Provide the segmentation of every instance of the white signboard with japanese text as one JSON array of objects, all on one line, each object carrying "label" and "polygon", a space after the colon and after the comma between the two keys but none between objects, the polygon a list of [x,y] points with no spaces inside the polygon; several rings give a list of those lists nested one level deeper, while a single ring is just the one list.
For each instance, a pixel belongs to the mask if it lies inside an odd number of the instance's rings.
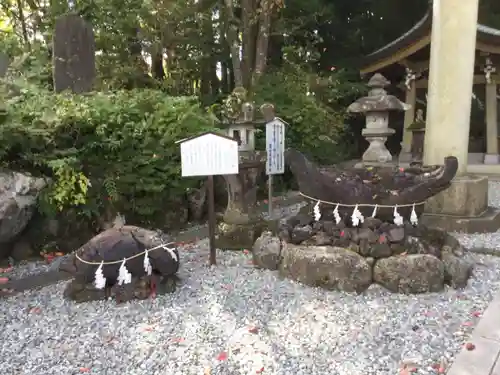
[{"label": "white signboard with japanese text", "polygon": [[285,169],[284,155],[285,147],[285,122],[279,118],[276,118],[266,124],[266,150],[267,152],[266,175],[283,174]]},{"label": "white signboard with japanese text", "polygon": [[238,174],[239,168],[238,143],[232,139],[212,133],[208,133],[195,137],[186,140],[180,141],[181,151],[181,165],[183,177],[196,176],[225,175]]}]

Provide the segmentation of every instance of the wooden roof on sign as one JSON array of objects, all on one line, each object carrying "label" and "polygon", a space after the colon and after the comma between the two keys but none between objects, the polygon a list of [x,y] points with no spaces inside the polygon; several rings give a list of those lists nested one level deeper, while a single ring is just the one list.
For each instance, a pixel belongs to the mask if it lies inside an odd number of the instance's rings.
[{"label": "wooden roof on sign", "polygon": [[205,132],[185,138],[175,142],[177,144],[183,143],[194,139],[199,138],[206,135],[211,134],[221,138],[224,138],[231,141],[235,141],[235,139],[223,134],[213,131],[207,131]]},{"label": "wooden roof on sign", "polygon": [[[360,70],[361,74],[372,73],[402,60],[416,53],[429,45],[431,41],[432,21],[432,5],[420,21],[419,21],[407,32],[398,38],[368,55],[364,58],[361,64],[362,66]],[[500,54],[500,30],[483,25],[477,24],[477,35],[476,50],[494,54]]]}]

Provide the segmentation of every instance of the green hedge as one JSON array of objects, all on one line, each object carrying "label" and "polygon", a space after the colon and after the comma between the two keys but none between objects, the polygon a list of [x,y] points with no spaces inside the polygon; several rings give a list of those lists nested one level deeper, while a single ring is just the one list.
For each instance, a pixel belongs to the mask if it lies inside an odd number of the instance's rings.
[{"label": "green hedge", "polygon": [[169,97],[160,91],[146,90],[134,90],[109,93],[94,93],[86,95],[56,94],[45,92],[27,92],[8,101],[7,114],[0,128],[0,159],[5,167],[51,177],[53,181],[40,200],[40,209],[46,216],[72,210],[85,218],[97,217],[110,208],[125,214],[128,220],[146,225],[161,225],[166,212],[185,195],[186,189],[199,183],[196,179],[181,178],[179,146],[175,142],[187,136],[208,130],[214,130],[214,118],[200,109],[198,99],[185,97]]}]

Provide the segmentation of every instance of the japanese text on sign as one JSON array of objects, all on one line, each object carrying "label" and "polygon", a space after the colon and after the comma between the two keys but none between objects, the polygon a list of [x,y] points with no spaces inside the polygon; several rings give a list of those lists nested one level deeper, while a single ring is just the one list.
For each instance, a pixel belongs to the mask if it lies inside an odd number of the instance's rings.
[{"label": "japanese text on sign", "polygon": [[267,154],[266,173],[269,175],[284,173],[284,168],[285,164],[284,162],[285,140],[285,124],[280,118],[275,118],[275,119],[266,124],[266,148]]}]

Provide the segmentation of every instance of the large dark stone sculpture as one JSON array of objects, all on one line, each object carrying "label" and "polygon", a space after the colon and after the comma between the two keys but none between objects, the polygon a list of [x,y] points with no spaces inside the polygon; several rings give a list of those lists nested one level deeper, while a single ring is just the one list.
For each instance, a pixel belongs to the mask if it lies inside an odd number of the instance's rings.
[{"label": "large dark stone sculpture", "polygon": [[[358,169],[319,168],[297,151],[291,150],[286,153],[286,160],[297,180],[301,193],[313,201],[320,201],[321,217],[317,218],[311,206],[304,207],[298,215],[280,221],[276,232],[264,232],[253,245],[253,262],[259,267],[278,271],[283,276],[307,285],[349,292],[363,292],[373,284],[378,284],[393,292],[406,293],[440,292],[447,285],[457,289],[465,287],[473,272],[473,266],[457,239],[442,230],[428,228],[418,223],[411,211],[414,203],[420,203],[448,187],[457,170],[457,158],[447,157],[443,166],[401,169],[389,167]],[[362,222],[352,223],[353,205],[366,204],[358,207],[364,216]],[[395,221],[394,208],[399,205],[398,212],[407,222]],[[333,212],[337,203],[341,219],[336,221]],[[415,205],[415,211],[422,212],[423,204]],[[376,214],[372,217],[374,205],[381,205]]]},{"label": "large dark stone sculpture", "polygon": [[[106,299],[113,296],[120,302],[136,298],[141,299],[147,298],[152,294],[160,294],[175,291],[175,275],[179,268],[179,254],[169,237],[157,232],[134,226],[124,226],[117,228],[111,228],[97,235],[80,248],[61,264],[59,270],[69,273],[75,278],[68,285],[65,291],[65,297],[80,302]],[[139,256],[126,261],[126,267],[132,276],[132,283],[119,286],[116,282],[121,263],[119,261],[133,257],[135,255]],[[101,261],[106,262],[119,262],[115,264],[104,265],[102,271],[106,281],[106,289],[97,289],[94,285],[95,275],[98,265]],[[148,276],[144,268],[144,258],[142,254],[146,249],[150,249],[166,243],[172,252],[161,248],[147,252],[152,268],[152,274]]]},{"label": "large dark stone sculpture", "polygon": [[[301,193],[316,200],[351,205],[362,204],[386,206],[377,208],[377,219],[392,221],[394,206],[415,205],[415,210],[418,216],[423,212],[423,202],[449,187],[452,180],[455,176],[459,164],[455,157],[446,157],[443,166],[413,167],[402,169],[395,167],[354,168],[347,170],[342,170],[334,167],[325,169],[321,169],[296,150],[287,150],[285,159],[296,179]],[[330,205],[319,205],[323,219],[331,218],[334,207]],[[339,205],[338,209],[340,216],[347,217],[352,214],[353,208]],[[406,218],[409,218],[413,207],[398,207],[399,214]],[[365,217],[372,215],[373,206],[365,207],[361,206],[358,208]]]}]

